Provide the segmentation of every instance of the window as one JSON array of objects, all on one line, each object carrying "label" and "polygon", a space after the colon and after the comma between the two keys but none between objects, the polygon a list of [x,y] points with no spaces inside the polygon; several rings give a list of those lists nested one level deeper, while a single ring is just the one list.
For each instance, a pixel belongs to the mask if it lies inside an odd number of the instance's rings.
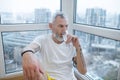
[{"label": "window", "polygon": [[97,0],[91,0],[93,1],[87,0],[77,0],[77,1],[76,5],[77,4],[76,8],[77,6],[76,11],[76,17],[74,21],[75,23],[79,23],[82,24],[95,26],[100,27],[112,28],[116,29],[120,29],[120,5],[119,7],[120,0],[113,0],[115,1],[111,0],[103,0],[105,1]]},{"label": "window", "polygon": [[[60,11],[60,0],[18,0],[20,1],[16,0],[1,0],[0,3],[0,24],[8,24],[23,23],[46,23],[51,20],[50,19],[50,18],[53,13],[57,11]],[[55,3],[53,6],[53,2]]]},{"label": "window", "polygon": [[3,49],[4,54],[5,68],[5,72],[8,73],[9,73],[22,70],[21,63],[21,52],[23,48],[24,47],[32,41],[36,36],[44,34],[51,33],[51,31],[49,30],[41,30],[39,31],[28,31],[14,32],[2,32]]},{"label": "window", "polygon": [[119,65],[120,61],[120,41],[118,41],[110,39],[103,37],[98,36],[91,34],[90,34],[76,30],[74,30],[74,34],[78,36],[81,43],[82,49],[83,49],[83,53],[85,57],[87,65],[88,72],[89,76],[96,80],[117,80],[118,70]]}]

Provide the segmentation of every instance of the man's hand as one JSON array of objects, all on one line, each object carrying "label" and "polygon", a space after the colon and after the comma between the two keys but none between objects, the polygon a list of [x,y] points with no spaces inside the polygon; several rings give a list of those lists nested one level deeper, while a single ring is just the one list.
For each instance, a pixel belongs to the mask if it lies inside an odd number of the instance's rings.
[{"label": "man's hand", "polygon": [[67,36],[67,40],[66,43],[68,43],[72,42],[74,47],[77,49],[77,47],[78,49],[80,45],[78,37],[77,37],[73,35],[68,34]]},{"label": "man's hand", "polygon": [[47,76],[45,72],[40,64],[40,62],[39,62],[34,54],[30,52],[28,52],[24,54],[22,59],[22,63],[23,69],[24,80],[47,80]]}]

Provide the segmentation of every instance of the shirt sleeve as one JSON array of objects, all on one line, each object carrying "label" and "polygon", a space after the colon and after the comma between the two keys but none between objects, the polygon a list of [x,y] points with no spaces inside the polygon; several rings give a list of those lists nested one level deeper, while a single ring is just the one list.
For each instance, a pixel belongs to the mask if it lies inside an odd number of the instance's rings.
[{"label": "shirt sleeve", "polygon": [[40,46],[41,48],[42,44],[43,36],[39,36],[37,37],[31,42],[34,43]]}]

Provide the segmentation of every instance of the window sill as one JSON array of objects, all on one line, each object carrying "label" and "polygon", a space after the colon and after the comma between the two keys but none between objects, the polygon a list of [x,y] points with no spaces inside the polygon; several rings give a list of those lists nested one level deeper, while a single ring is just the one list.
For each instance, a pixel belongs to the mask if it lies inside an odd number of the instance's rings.
[{"label": "window sill", "polygon": [[76,68],[74,68],[74,72],[76,77],[77,77],[78,80],[94,80],[94,79],[90,77],[87,73],[84,75],[81,74],[81,72],[80,74]]}]

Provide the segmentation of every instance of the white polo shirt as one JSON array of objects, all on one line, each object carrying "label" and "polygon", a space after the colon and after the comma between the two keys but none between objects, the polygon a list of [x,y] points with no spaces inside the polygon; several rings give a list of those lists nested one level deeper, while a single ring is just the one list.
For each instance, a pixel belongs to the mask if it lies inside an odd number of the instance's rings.
[{"label": "white polo shirt", "polygon": [[50,74],[49,75],[57,80],[76,80],[75,76],[74,78],[74,73],[72,69],[73,69],[72,59],[75,55],[75,49],[72,44],[73,43],[67,44],[64,42],[60,44],[55,43],[52,38],[52,35],[51,34],[47,35],[49,34],[46,35],[37,37],[33,42],[34,43],[38,44],[40,47],[40,54],[41,52],[40,56],[41,55],[40,59],[42,60],[41,63],[45,70],[46,71]]}]

